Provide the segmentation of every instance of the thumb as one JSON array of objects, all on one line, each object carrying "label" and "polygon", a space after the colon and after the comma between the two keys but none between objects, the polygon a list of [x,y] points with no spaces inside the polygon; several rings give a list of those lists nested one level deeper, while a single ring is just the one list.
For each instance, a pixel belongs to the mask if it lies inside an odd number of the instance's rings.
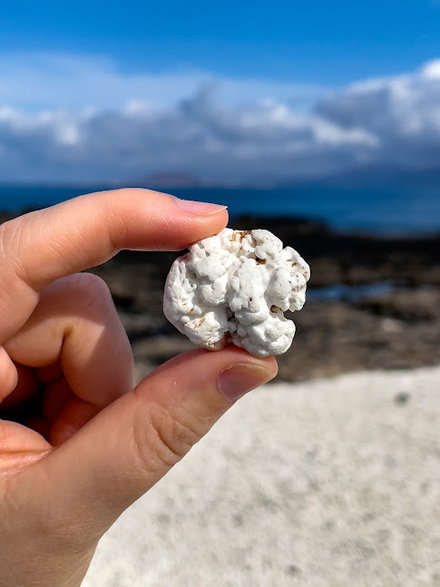
[{"label": "thumb", "polygon": [[275,358],[258,359],[232,346],[217,352],[197,350],[178,356],[161,366],[139,384],[132,393],[123,396],[106,408],[64,444],[50,453],[36,465],[22,474],[29,475],[33,495],[26,498],[36,500],[36,510],[39,503],[50,502],[44,515],[54,516],[54,525],[68,528],[69,523],[80,530],[80,539],[94,539],[102,534],[126,508],[156,483],[203,436],[239,396],[273,378],[277,370]]}]

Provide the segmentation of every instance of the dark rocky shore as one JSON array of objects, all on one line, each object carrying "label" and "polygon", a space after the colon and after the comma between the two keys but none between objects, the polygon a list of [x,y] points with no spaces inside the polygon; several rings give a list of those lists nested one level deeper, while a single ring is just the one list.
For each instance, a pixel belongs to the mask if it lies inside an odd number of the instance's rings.
[{"label": "dark rocky shore", "polygon": [[[298,250],[310,264],[312,271],[309,298],[302,311],[291,316],[298,327],[291,351],[280,357],[280,379],[290,381],[333,375],[343,372],[367,369],[405,369],[440,363],[440,235],[428,236],[383,238],[365,234],[342,234],[333,231],[323,224],[300,219],[243,217],[234,220],[230,225],[236,229],[268,228],[288,245]],[[169,267],[178,253],[141,253],[124,251],[104,265],[92,270],[107,281],[133,346],[139,376],[178,353],[194,347],[168,323],[162,314],[162,290]]]},{"label": "dark rocky shore", "polygon": [[[320,223],[291,219],[268,219],[250,216],[237,219],[230,224],[238,228],[267,228],[301,253],[311,265],[310,296],[302,311],[291,316],[298,327],[292,349],[280,358],[280,379],[290,381],[333,375],[343,372],[375,368],[409,368],[440,363],[440,236],[409,238],[380,238],[367,235],[338,234]],[[166,321],[162,313],[162,290],[169,267],[178,253],[145,253],[123,252],[110,262],[95,270],[109,285],[132,343],[141,375],[177,353],[193,348],[191,344]],[[341,291],[340,284],[350,286]]]}]

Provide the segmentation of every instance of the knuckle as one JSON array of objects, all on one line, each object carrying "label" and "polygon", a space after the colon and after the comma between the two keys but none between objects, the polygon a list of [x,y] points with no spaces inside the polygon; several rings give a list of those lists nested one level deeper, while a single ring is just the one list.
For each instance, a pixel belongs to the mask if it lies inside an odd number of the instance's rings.
[{"label": "knuckle", "polygon": [[152,402],[145,409],[138,412],[139,417],[134,426],[133,433],[136,452],[143,468],[151,471],[165,468],[170,468],[180,461],[199,440],[204,434],[187,414],[177,414],[158,404]]},{"label": "knuckle", "polygon": [[91,295],[99,295],[103,293],[108,295],[109,289],[105,281],[100,277],[92,273],[86,272],[74,274],[75,285],[78,290]]},{"label": "knuckle", "polygon": [[18,219],[13,219],[0,224],[0,253],[2,260],[2,264],[8,264],[17,274],[21,273],[21,264],[17,253],[20,249],[20,244],[23,240],[24,236],[23,231],[23,223],[16,220]]},{"label": "knuckle", "polygon": [[87,308],[103,302],[111,303],[112,299],[109,287],[103,279],[95,274],[85,272],[76,274],[70,278],[70,286],[73,287],[75,295],[82,300],[82,305]]}]

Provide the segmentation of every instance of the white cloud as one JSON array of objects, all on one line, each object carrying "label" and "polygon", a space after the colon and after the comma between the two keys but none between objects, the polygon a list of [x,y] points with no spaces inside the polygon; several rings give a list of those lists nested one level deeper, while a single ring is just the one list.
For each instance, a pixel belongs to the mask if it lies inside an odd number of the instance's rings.
[{"label": "white cloud", "polygon": [[[168,108],[178,101],[193,94],[195,90],[203,85],[216,82],[219,78],[211,73],[193,69],[188,69],[159,73],[123,73],[112,60],[95,56],[42,53],[6,54],[0,54],[0,103],[25,110],[90,108],[95,109],[119,109],[129,103],[138,103],[157,104]],[[242,80],[222,77],[218,90],[221,100],[231,105],[246,102],[253,102],[274,96],[286,102],[291,102],[303,108],[311,103],[323,89],[321,86],[277,82],[255,79]]]},{"label": "white cloud", "polygon": [[440,142],[440,60],[427,63],[419,71],[389,78],[363,81],[332,92],[322,88],[258,80],[232,80],[194,71],[156,74],[129,74],[121,72],[108,60],[64,55],[0,56],[0,180],[132,181],[146,177],[156,170],[185,171],[206,179],[231,183],[262,178],[281,181],[297,177],[317,177],[350,170],[362,165],[430,166],[439,164]]},{"label": "white cloud", "polygon": [[320,100],[315,110],[317,114],[344,128],[357,127],[375,135],[378,139],[380,147],[372,155],[372,162],[408,168],[425,168],[439,166],[440,162],[440,59],[429,62],[413,73],[356,83],[340,91],[329,94]]}]

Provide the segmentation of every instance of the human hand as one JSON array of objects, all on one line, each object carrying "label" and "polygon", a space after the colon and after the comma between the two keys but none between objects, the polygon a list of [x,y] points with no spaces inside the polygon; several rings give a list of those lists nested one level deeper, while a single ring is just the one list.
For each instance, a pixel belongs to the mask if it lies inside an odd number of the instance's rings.
[{"label": "human hand", "polygon": [[100,537],[130,504],[154,485],[200,439],[241,394],[271,379],[277,371],[274,358],[258,359],[233,346],[217,352],[193,350],[164,363],[132,390],[132,352],[105,284],[95,276],[78,272],[105,262],[120,249],[155,250],[177,250],[223,229],[228,218],[224,208],[182,201],[171,196],[145,190],[120,190],[88,195],[6,222],[0,228],[0,439],[0,586],[8,587],[52,586],[57,587],[80,585]]}]

